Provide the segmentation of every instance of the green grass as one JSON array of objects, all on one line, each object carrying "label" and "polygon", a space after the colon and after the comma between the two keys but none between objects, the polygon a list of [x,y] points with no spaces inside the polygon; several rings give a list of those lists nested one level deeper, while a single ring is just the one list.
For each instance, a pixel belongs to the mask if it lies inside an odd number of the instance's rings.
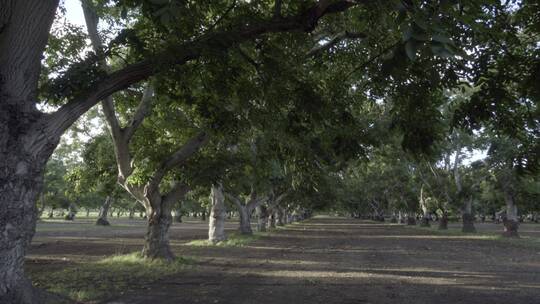
[{"label": "green grass", "polygon": [[35,286],[36,286],[72,299],[76,301],[97,301],[105,299],[113,295],[121,294],[127,291],[132,290],[139,289],[145,285],[153,282],[164,276],[176,274],[180,272],[189,265],[193,264],[194,260],[189,258],[178,258],[174,261],[170,263],[160,260],[151,260],[145,259],[138,253],[113,256],[101,260],[87,263],[74,265],[64,269],[56,271],[43,271],[29,274]]},{"label": "green grass", "polygon": [[258,233],[250,235],[244,235],[236,233],[233,233],[228,236],[227,240],[215,243],[213,243],[207,240],[195,240],[187,243],[184,245],[193,246],[210,246],[231,247],[241,247],[245,246],[254,241],[260,239],[260,237],[264,235],[264,233]]}]

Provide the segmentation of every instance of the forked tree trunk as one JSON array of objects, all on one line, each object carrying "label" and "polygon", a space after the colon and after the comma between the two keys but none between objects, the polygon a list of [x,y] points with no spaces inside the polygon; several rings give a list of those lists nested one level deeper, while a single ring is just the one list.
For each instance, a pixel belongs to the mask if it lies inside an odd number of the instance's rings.
[{"label": "forked tree trunk", "polygon": [[96,221],[96,225],[101,225],[106,226],[110,225],[109,221],[108,220],[108,215],[109,209],[112,203],[112,200],[110,196],[107,196],[103,204],[100,208],[99,214],[97,219]]},{"label": "forked tree trunk", "polygon": [[517,207],[514,202],[513,194],[508,190],[504,190],[504,194],[506,205],[506,215],[503,219],[504,230],[503,235],[505,237],[519,237],[518,231],[519,225]]},{"label": "forked tree trunk", "polygon": [[462,232],[469,233],[476,233],[476,229],[474,225],[474,221],[475,219],[473,214],[472,213],[472,199],[470,196],[468,199],[467,197],[464,207],[462,217]]},{"label": "forked tree trunk", "polygon": [[211,192],[211,208],[209,222],[209,230],[208,234],[210,242],[215,243],[226,240],[226,236],[224,228],[227,214],[225,205],[224,200],[225,200],[221,183],[216,185],[212,185]]},{"label": "forked tree trunk", "polygon": [[[169,238],[169,229],[172,222],[171,207],[154,201],[152,205],[146,207],[146,214],[148,215],[147,226],[147,230],[145,238],[145,243],[142,251],[142,255],[147,258],[154,259],[164,259],[171,262],[174,258],[174,255],[170,247]],[[157,209],[150,206],[159,206]]]}]

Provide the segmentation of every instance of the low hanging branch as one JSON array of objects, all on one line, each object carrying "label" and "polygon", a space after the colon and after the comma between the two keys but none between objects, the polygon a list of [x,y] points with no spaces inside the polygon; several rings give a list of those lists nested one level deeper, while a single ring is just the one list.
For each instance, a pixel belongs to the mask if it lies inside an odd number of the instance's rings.
[{"label": "low hanging branch", "polygon": [[[320,18],[328,14],[342,12],[364,1],[344,0],[339,1],[319,0],[316,4],[297,15],[248,24],[240,28],[224,31],[212,31],[198,38],[182,44],[169,46],[164,51],[153,56],[127,66],[99,79],[95,79],[89,89],[74,96],[56,112],[45,116],[43,122],[46,126],[46,132],[55,136],[59,136],[83,114],[95,104],[111,95],[151,76],[159,72],[158,67],[166,67],[183,65],[192,60],[199,58],[204,51],[212,48],[227,49],[240,43],[268,33],[288,32],[297,31],[310,32],[314,30]],[[171,54],[175,55],[171,59]]]}]

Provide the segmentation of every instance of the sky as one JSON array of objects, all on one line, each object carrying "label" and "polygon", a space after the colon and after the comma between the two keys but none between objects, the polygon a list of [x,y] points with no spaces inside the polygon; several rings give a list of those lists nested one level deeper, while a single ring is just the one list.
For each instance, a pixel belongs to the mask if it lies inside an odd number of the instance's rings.
[{"label": "sky", "polygon": [[64,0],[64,5],[66,9],[66,16],[70,23],[76,24],[81,26],[85,26],[84,16],[82,11],[81,4],[79,0]]}]

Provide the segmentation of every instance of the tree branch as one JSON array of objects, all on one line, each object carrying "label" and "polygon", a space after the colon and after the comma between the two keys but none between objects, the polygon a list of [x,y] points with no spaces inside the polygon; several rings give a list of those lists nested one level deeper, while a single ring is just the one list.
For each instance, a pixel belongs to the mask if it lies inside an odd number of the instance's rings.
[{"label": "tree branch", "polygon": [[240,208],[243,208],[244,206],[240,199],[233,195],[227,192],[224,192],[225,197],[231,201]]},{"label": "tree branch", "polygon": [[181,147],[168,158],[163,161],[159,166],[150,180],[145,187],[145,193],[154,193],[158,188],[161,181],[168,171],[175,167],[180,165],[184,163],[188,158],[198,151],[198,149],[207,143],[209,137],[205,132],[201,132],[190,139]]},{"label": "tree branch", "polygon": [[[244,41],[269,33],[288,32],[297,31],[310,32],[314,30],[320,18],[328,14],[341,12],[359,4],[362,0],[343,0],[339,1],[321,0],[310,8],[294,16],[273,19],[253,24],[248,24],[241,29],[214,32],[208,33],[199,38],[183,44],[169,46],[162,52],[152,57],[127,66],[99,79],[96,79],[90,89],[71,97],[69,101],[58,110],[44,118],[49,134],[60,136],[68,128],[84,113],[98,102],[116,92],[124,89],[140,81],[144,80],[158,72],[157,67],[166,67],[182,65],[192,60],[200,57],[204,50],[211,48],[227,49]],[[175,54],[175,58],[171,58],[170,54]]]},{"label": "tree branch", "polygon": [[179,182],[175,182],[175,183],[172,188],[167,194],[163,196],[162,200],[163,202],[166,206],[170,206],[183,198],[190,190],[189,186]]},{"label": "tree branch", "polygon": [[153,94],[154,92],[152,85],[148,83],[144,91],[143,95],[135,113],[130,122],[124,129],[124,136],[126,141],[129,142],[137,129],[144,120],[146,116],[150,113]]}]

